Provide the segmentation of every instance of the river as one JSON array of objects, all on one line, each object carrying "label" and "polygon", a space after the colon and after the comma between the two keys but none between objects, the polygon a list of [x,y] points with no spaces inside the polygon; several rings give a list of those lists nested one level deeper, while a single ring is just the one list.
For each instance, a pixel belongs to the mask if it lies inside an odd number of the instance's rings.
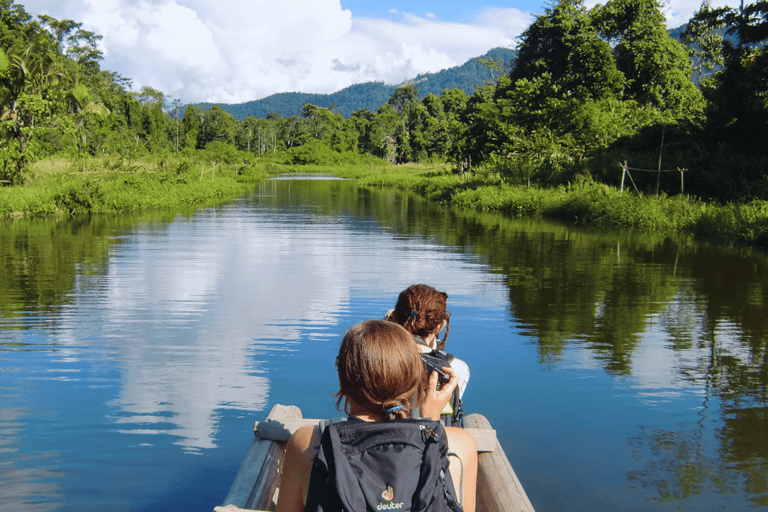
[{"label": "river", "polygon": [[190,211],[52,221],[17,221],[0,224],[0,510],[210,511],[223,500],[252,438],[252,426],[276,403],[298,405],[306,417],[336,417],[334,359],[344,330],[360,320],[382,317],[407,285],[424,282],[448,293],[452,325],[446,349],[468,362],[472,375],[464,398],[467,411],[483,413],[491,422],[536,511],[748,510],[768,506],[768,417],[766,413],[768,318],[768,259],[764,254],[696,243],[685,237],[582,229],[536,220],[522,220],[435,205],[400,192],[363,190],[347,180],[272,180],[231,204]]}]

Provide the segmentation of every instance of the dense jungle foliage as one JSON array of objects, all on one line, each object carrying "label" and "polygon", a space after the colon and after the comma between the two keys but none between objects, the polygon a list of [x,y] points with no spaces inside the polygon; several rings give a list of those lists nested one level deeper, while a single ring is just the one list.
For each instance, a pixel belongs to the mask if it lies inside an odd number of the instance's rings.
[{"label": "dense jungle foliage", "polygon": [[131,92],[131,80],[100,68],[99,37],[74,21],[31,16],[11,0],[0,0],[0,180],[9,189],[34,181],[33,162],[58,156],[69,160],[75,170],[84,171],[84,162],[112,161],[112,167],[125,167],[141,158],[196,166],[201,162],[271,165],[368,165],[372,169],[384,163],[445,162],[456,174],[488,178],[487,185],[528,190],[593,183],[659,197],[678,195],[722,203],[745,204],[768,197],[768,1],[762,0],[734,8],[713,8],[705,2],[682,34],[683,44],[669,35],[657,0],[612,0],[588,10],[582,0],[561,0],[550,5],[522,35],[513,66],[490,58],[483,60],[493,78],[470,94],[456,88],[421,97],[416,83],[398,87],[376,111],[361,109],[346,117],[334,109],[306,103],[300,115],[235,118],[220,107],[186,106],[154,89]]}]

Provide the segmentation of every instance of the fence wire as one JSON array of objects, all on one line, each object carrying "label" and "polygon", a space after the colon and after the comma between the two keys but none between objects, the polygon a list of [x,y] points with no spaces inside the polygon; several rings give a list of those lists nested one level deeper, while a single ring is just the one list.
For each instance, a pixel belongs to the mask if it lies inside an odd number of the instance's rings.
[{"label": "fence wire", "polygon": [[[668,172],[676,172],[680,173],[681,181],[681,194],[684,194],[684,173],[688,171],[688,168],[666,169],[667,170],[659,169],[653,170],[629,167],[628,163],[626,161],[618,164],[622,169],[621,190],[620,193],[623,194],[624,182],[625,176],[629,176],[630,179],[636,191],[640,193],[629,171],[651,172],[655,173]],[[659,184],[657,179],[657,197],[659,194]]]}]

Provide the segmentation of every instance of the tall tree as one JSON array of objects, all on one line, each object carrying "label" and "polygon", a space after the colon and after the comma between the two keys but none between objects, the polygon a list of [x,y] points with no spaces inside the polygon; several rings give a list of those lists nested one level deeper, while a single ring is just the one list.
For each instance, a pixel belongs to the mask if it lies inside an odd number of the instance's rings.
[{"label": "tall tree", "polygon": [[202,107],[195,105],[187,105],[182,121],[183,145],[186,148],[194,149],[197,147],[198,141],[202,127],[203,117],[203,111]]},{"label": "tall tree", "polygon": [[627,93],[641,104],[649,104],[665,111],[674,118],[684,118],[698,113],[703,107],[703,99],[690,79],[693,72],[685,47],[670,36],[666,28],[665,19],[657,0],[611,0],[604,5],[599,5],[593,9],[592,16],[601,36],[613,43],[617,69],[622,72],[627,82]]},{"label": "tall tree", "polygon": [[726,24],[715,12],[719,10],[713,9],[709,0],[705,0],[702,4],[700,9],[688,23],[686,29],[681,35],[681,41],[685,43],[692,59],[697,85],[701,85],[703,75],[710,74],[724,65],[723,45],[724,41],[722,30]]},{"label": "tall tree", "polygon": [[[1,179],[13,183],[22,182],[29,163],[40,155],[40,143],[39,134],[58,124],[66,130],[73,130],[72,119],[67,117],[69,107],[88,94],[80,88],[75,91],[76,81],[72,68],[57,49],[49,34],[33,22],[23,22],[19,30],[27,30],[26,43],[22,46],[14,44],[7,53],[0,48],[0,138]],[[1,10],[0,17],[5,23],[8,11]],[[19,15],[18,11],[10,10],[14,14]],[[0,4],[0,9],[8,7]]]},{"label": "tall tree", "polygon": [[229,144],[233,143],[235,135],[237,131],[237,123],[232,115],[224,111],[219,105],[215,105],[203,113],[201,130],[198,139],[198,148],[202,150],[208,143],[217,141]]},{"label": "tall tree", "polygon": [[554,7],[546,9],[523,34],[518,56],[509,75],[511,86],[523,79],[534,83],[546,74],[554,85],[558,96],[562,98],[593,99],[620,95],[625,85],[624,77],[617,69],[610,44],[602,39],[593,22],[591,14],[585,8],[582,0],[561,0]]},{"label": "tall tree", "polygon": [[407,108],[409,105],[418,101],[418,96],[419,92],[417,87],[412,84],[408,84],[396,88],[394,92],[388,101],[388,104],[392,106],[395,110],[399,112]]},{"label": "tall tree", "polygon": [[712,42],[722,45],[711,49],[712,54],[721,56],[723,67],[704,88],[707,99],[707,120],[709,131],[715,139],[725,140],[737,148],[749,151],[764,151],[768,145],[768,127],[764,121],[768,116],[768,44],[768,1],[762,0],[736,8],[712,8],[705,3],[692,19],[694,27],[691,31],[692,38],[695,34],[694,30],[706,33],[706,29],[726,28],[726,34],[737,36],[735,44],[724,38]]}]

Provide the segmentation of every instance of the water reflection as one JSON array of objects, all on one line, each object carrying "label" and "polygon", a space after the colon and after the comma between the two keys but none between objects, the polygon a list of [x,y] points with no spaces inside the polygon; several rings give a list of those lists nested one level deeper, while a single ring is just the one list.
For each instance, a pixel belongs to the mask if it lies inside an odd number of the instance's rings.
[{"label": "water reflection", "polygon": [[235,220],[223,216],[204,219],[182,219],[168,226],[162,236],[151,236],[144,230],[134,233],[131,243],[116,248],[105,275],[80,284],[75,294],[75,313],[59,330],[59,337],[65,345],[88,337],[100,340],[97,350],[107,352],[120,365],[121,383],[118,396],[109,402],[116,410],[109,416],[116,424],[129,426],[119,432],[147,434],[161,432],[179,437],[177,443],[189,449],[215,448],[217,410],[221,407],[262,410],[268,398],[269,382],[262,362],[251,357],[252,343],[290,350],[300,338],[304,326],[331,323],[348,301],[348,284],[341,278],[347,261],[334,250],[346,240],[337,236],[332,244],[324,230],[300,231],[287,229],[282,219],[261,215]]},{"label": "water reflection", "polygon": [[[147,509],[160,491],[145,483],[141,502],[132,502],[130,488],[119,487],[124,474],[162,482],[166,472],[186,465],[169,443],[188,454],[205,454],[220,447],[222,422],[227,410],[256,412],[267,408],[274,379],[294,383],[290,400],[296,401],[295,389],[314,379],[312,369],[322,368],[322,384],[301,394],[316,396],[316,402],[331,405],[332,364],[318,364],[348,325],[353,292],[383,297],[374,314],[381,316],[400,289],[418,277],[445,283],[447,273],[455,291],[468,290],[487,279],[453,252],[433,245],[414,246],[408,238],[397,242],[370,217],[353,214],[336,217],[313,205],[273,206],[271,190],[231,205],[207,210],[195,215],[109,223],[99,218],[89,223],[16,223],[3,232],[3,258],[14,277],[1,285],[0,352],[10,371],[0,372],[0,389],[6,398],[0,408],[8,414],[23,403],[30,406],[16,426],[23,435],[5,436],[12,448],[2,472],[15,480],[13,495],[2,503],[55,502],[58,489],[37,484],[48,471],[67,487],[64,498],[68,507],[82,506],[88,489],[100,488],[116,509]],[[42,247],[60,247],[58,266],[45,267]],[[67,443],[66,453],[55,460],[48,458],[49,448]],[[52,432],[40,444],[28,445],[23,440],[40,432]],[[30,453],[40,466],[25,471]],[[500,299],[487,305],[502,310],[503,294]],[[211,487],[205,491],[218,495],[225,491]]]},{"label": "water reflection", "polygon": [[[145,483],[147,498],[130,497],[123,483],[126,474],[160,481],[171,468],[194,466],[187,457],[215,453],[227,442],[222,433],[228,415],[263,411],[276,402],[297,403],[308,416],[328,414],[335,385],[331,361],[341,333],[355,321],[383,314],[404,286],[423,281],[448,291],[454,317],[450,345],[473,367],[473,379],[466,396],[472,407],[490,417],[534,503],[547,510],[567,499],[574,509],[687,508],[764,506],[767,500],[766,371],[768,260],[761,254],[703,247],[683,237],[595,232],[535,221],[524,221],[433,205],[397,192],[360,189],[351,182],[273,181],[234,204],[180,216],[78,220],[72,223],[18,222],[0,229],[0,328],[0,450],[2,454],[3,504],[28,502],[37,488],[43,508],[64,502],[73,507],[91,489],[106,485],[127,504],[117,509],[153,509],[163,491]],[[207,491],[219,497],[227,490],[213,487]],[[239,426],[235,438],[246,435],[248,427]]]},{"label": "water reflection", "polygon": [[[508,277],[513,314],[526,326],[538,347],[542,362],[552,368],[589,357],[611,375],[629,377],[643,405],[671,412],[682,406],[699,412],[699,417],[679,417],[675,430],[642,426],[652,422],[640,419],[642,434],[629,440],[641,469],[629,471],[628,476],[661,501],[681,501],[711,492],[742,495],[755,505],[766,505],[768,437],[765,433],[766,384],[768,377],[766,354],[768,319],[764,297],[768,288],[768,264],[764,255],[732,250],[708,251],[686,239],[660,238],[657,243],[630,241],[619,232],[614,243],[605,235],[596,244],[590,233],[553,228],[543,236],[509,222],[507,236],[500,236],[499,227],[475,229],[477,245],[488,255],[490,264]],[[589,349],[574,359],[568,348],[575,345]]]},{"label": "water reflection", "polygon": [[[768,316],[765,299],[768,288],[768,260],[760,253],[725,249],[711,250],[686,238],[618,232],[597,234],[553,224],[514,220],[497,216],[425,206],[414,199],[389,193],[371,194],[361,191],[331,194],[321,202],[297,184],[288,201],[298,204],[314,204],[328,212],[358,211],[363,218],[369,215],[400,236],[427,236],[456,251],[476,253],[495,272],[505,277],[509,290],[510,310],[517,324],[538,348],[540,363],[551,370],[596,367],[631,387],[640,407],[678,416],[676,431],[652,425],[654,420],[640,420],[641,435],[628,441],[644,468],[626,473],[659,500],[682,501],[711,492],[744,494],[751,503],[763,504],[767,440],[761,425],[752,421],[749,429],[733,430],[729,418],[757,405],[757,411],[766,411]],[[731,449],[745,439],[762,448],[751,454]],[[692,417],[673,413],[680,407],[700,413]],[[748,482],[739,487],[733,481]]]},{"label": "water reflection", "polygon": [[[63,504],[61,488],[56,476],[56,471],[41,466],[55,463],[59,455],[55,453],[49,453],[32,456],[19,453],[19,446],[25,425],[25,417],[28,411],[24,408],[0,408],[0,457],[3,461],[0,465],[1,482],[0,491],[0,507],[12,504],[23,504],[23,509],[38,512],[46,512],[58,509]],[[9,463],[12,459],[17,459],[18,463],[14,465]]]}]

